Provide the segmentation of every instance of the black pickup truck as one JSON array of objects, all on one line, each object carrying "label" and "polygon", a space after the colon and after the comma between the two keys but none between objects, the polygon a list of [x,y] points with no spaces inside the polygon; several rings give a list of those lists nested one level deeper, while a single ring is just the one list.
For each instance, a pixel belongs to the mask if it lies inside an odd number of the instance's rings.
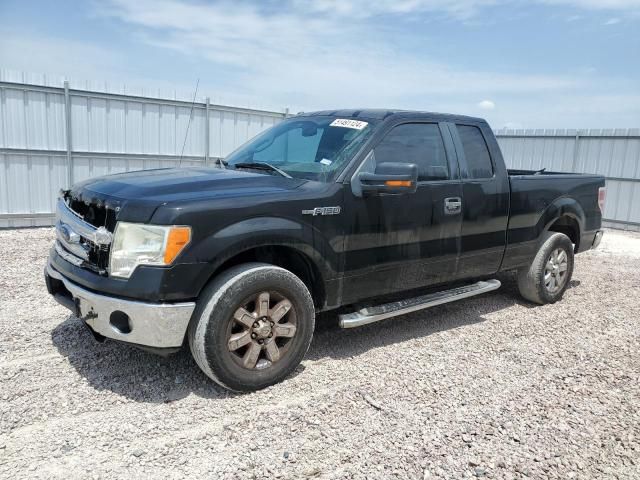
[{"label": "black pickup truck", "polygon": [[285,120],[241,146],[217,167],[163,169],[125,173],[87,180],[60,194],[57,207],[56,239],[45,272],[47,290],[79,317],[100,341],[107,337],[166,355],[188,344],[196,361],[207,376],[226,387],[240,392],[259,389],[283,380],[303,358],[311,342],[317,312],[336,309],[341,327],[350,328],[500,288],[495,273],[516,269],[520,292],[528,301],[543,304],[560,300],[573,274],[574,254],[596,247],[602,237],[601,222],[605,193],[603,176],[507,170],[493,132],[483,119],[421,112],[374,110],[340,110],[300,114]]}]

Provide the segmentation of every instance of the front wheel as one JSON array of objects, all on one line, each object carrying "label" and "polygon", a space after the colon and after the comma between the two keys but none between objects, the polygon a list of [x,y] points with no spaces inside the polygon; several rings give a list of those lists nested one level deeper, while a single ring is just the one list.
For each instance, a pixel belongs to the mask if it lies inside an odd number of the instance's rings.
[{"label": "front wheel", "polygon": [[292,372],[302,360],[308,349],[313,335],[315,318],[314,305],[308,289],[298,277],[286,270],[269,264],[251,263],[233,267],[216,278],[202,293],[191,321],[188,334],[190,348],[195,361],[207,376],[226,388],[237,391],[254,391],[279,382]]},{"label": "front wheel", "polygon": [[569,238],[565,234],[554,232],[544,232],[543,242],[532,263],[529,267],[518,270],[518,285],[521,295],[526,299],[539,304],[554,303],[561,299],[571,280],[574,264],[574,253],[573,246]]}]

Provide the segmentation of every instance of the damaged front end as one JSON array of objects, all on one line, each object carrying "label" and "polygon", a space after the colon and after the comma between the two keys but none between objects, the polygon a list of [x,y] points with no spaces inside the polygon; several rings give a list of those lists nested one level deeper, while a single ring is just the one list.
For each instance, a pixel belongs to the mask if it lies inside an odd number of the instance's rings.
[{"label": "damaged front end", "polygon": [[55,250],[61,257],[74,265],[104,276],[108,275],[110,249],[117,222],[121,220],[138,222],[142,223],[147,222],[157,207],[157,204],[131,204],[131,202],[97,193],[87,188],[84,182],[70,190],[61,190],[56,209],[56,241]]},{"label": "damaged front end", "polygon": [[72,196],[70,191],[62,191],[58,199],[56,213],[56,234],[57,240],[55,246],[56,252],[64,259],[77,266],[91,270],[101,275],[107,275],[110,248],[113,238],[113,233],[120,207],[116,205],[110,207],[103,201],[84,201],[80,198]]}]

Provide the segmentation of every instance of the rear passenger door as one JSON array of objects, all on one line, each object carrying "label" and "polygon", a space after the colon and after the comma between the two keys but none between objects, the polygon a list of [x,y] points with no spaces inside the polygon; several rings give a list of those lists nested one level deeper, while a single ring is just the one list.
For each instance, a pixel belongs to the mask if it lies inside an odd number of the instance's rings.
[{"label": "rear passenger door", "polygon": [[449,127],[451,131],[460,167],[463,197],[461,240],[461,247],[457,278],[470,278],[493,274],[499,270],[506,243],[506,233],[509,209],[509,182],[495,137],[486,123],[450,123]]}]

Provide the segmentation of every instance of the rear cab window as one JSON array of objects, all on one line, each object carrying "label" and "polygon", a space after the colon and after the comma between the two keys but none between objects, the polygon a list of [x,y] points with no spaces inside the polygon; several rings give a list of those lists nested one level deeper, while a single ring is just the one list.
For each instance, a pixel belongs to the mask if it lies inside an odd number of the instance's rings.
[{"label": "rear cab window", "polygon": [[473,179],[488,179],[494,177],[494,170],[487,144],[481,131],[478,127],[474,126],[457,124],[456,126],[463,150],[466,166],[468,178]]}]

